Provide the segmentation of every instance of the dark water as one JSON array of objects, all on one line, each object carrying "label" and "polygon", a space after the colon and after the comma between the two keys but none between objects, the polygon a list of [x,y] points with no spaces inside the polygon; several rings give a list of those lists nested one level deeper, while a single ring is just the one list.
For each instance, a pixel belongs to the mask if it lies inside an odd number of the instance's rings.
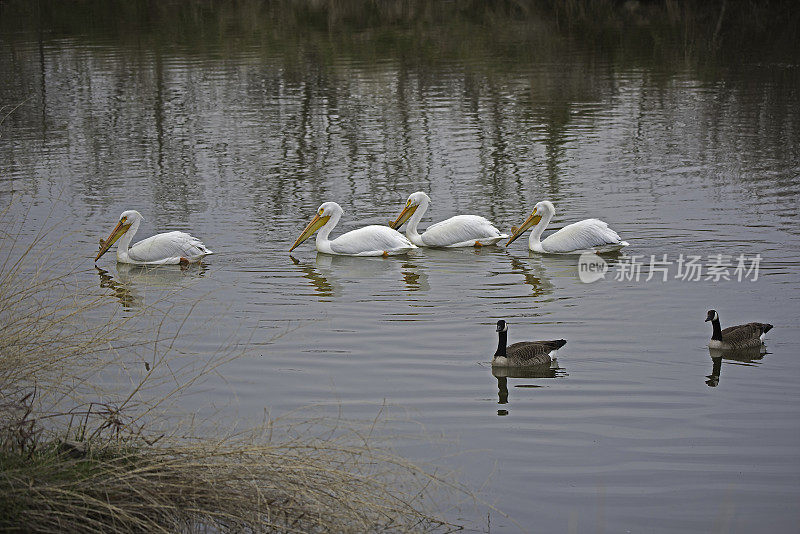
[{"label": "dark water", "polygon": [[[461,471],[463,481],[475,487],[487,481],[482,495],[512,518],[468,505],[458,517],[474,530],[559,532],[794,531],[800,526],[800,360],[800,274],[800,64],[790,51],[699,63],[695,57],[655,57],[627,42],[608,50],[565,36],[546,22],[493,21],[496,39],[482,34],[469,17],[422,29],[412,24],[344,26],[326,33],[315,11],[283,19],[242,4],[239,11],[200,11],[195,20],[138,14],[132,27],[74,13],[77,20],[6,7],[0,51],[2,116],[22,102],[0,127],[0,202],[27,219],[23,233],[57,221],[71,264],[80,264],[81,277],[117,297],[130,314],[154,302],[182,314],[199,299],[187,326],[198,356],[230,343],[246,349],[248,355],[223,368],[223,378],[186,400],[192,405],[235,406],[236,416],[257,417],[265,408],[276,414],[313,403],[334,403],[349,417],[373,417],[383,403],[454,442],[455,456],[439,461]],[[579,281],[576,257],[544,257],[527,252],[525,238],[504,249],[420,250],[399,258],[348,258],[317,255],[310,240],[290,254],[286,251],[322,201],[337,201],[346,212],[334,234],[396,216],[409,194],[421,189],[434,200],[424,224],[462,213],[483,214],[505,230],[522,222],[536,201],[550,199],[557,208],[553,229],[586,217],[603,218],[631,244],[621,256],[611,256],[607,279],[588,285]],[[216,252],[201,268],[144,270],[114,264],[111,254],[92,267],[97,245],[127,208],[145,215],[140,237],[167,230],[190,230]],[[495,320],[509,320],[510,340],[566,338],[556,370],[497,379],[488,363],[496,345]],[[766,355],[744,360],[725,359],[716,369],[706,347],[711,327],[703,322],[708,308],[718,309],[724,326],[753,320],[773,323]],[[731,257],[730,280],[681,280],[675,262],[648,280],[650,257],[672,261],[698,255],[706,268],[718,254]],[[737,256],[761,257],[758,275],[735,280]],[[615,279],[634,255],[645,264],[640,279]],[[430,459],[425,446],[400,447],[414,458]]]}]

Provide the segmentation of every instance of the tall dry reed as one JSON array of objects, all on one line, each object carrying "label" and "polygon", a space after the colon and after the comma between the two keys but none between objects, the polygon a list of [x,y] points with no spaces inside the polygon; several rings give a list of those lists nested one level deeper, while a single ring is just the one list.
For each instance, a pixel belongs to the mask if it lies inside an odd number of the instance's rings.
[{"label": "tall dry reed", "polygon": [[[270,532],[450,531],[459,528],[446,519],[453,511],[451,497],[468,495],[448,474],[409,462],[393,452],[382,415],[372,422],[347,421],[336,415],[309,410],[266,421],[244,432],[199,433],[198,427],[181,427],[166,434],[156,422],[170,419],[169,404],[238,355],[226,350],[195,365],[181,365],[177,348],[182,340],[180,317],[175,328],[163,328],[166,316],[149,329],[136,326],[137,314],[121,314],[114,298],[95,287],[87,287],[78,262],[64,264],[64,249],[46,230],[23,239],[24,217],[11,216],[10,208],[0,215],[0,252],[0,530],[34,532],[188,532],[208,530]],[[103,387],[100,376],[124,370],[129,379],[125,388]],[[143,365],[131,373],[131,358]],[[158,308],[152,305],[146,312],[152,316]]]}]

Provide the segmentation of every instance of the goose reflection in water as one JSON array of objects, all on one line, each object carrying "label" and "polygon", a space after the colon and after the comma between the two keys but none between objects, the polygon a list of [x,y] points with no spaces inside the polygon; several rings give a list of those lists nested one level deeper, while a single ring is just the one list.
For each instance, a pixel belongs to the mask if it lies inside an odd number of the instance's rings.
[{"label": "goose reflection in water", "polygon": [[[558,365],[557,359],[548,364],[530,367],[492,367],[492,374],[497,379],[498,391],[498,404],[504,405],[508,403],[508,398],[509,394],[507,382],[508,378],[558,378],[567,376],[566,370]],[[523,388],[537,388],[542,386],[534,384],[521,384],[514,387]],[[502,416],[508,415],[508,411],[504,409],[499,409],[497,414]]]},{"label": "goose reflection in water", "polygon": [[734,351],[728,350],[708,349],[712,360],[712,370],[711,374],[706,376],[706,384],[710,387],[717,387],[719,384],[723,359],[727,360],[734,365],[753,366],[761,365],[760,361],[766,353],[759,347]]},{"label": "goose reflection in water", "polygon": [[100,280],[100,287],[110,289],[125,309],[140,307],[144,300],[139,290],[151,288],[171,289],[180,287],[189,279],[203,277],[208,269],[208,264],[200,263],[187,266],[178,266],[166,265],[156,267],[152,266],[118,263],[116,267],[117,274],[116,278],[108,271],[96,266]]}]

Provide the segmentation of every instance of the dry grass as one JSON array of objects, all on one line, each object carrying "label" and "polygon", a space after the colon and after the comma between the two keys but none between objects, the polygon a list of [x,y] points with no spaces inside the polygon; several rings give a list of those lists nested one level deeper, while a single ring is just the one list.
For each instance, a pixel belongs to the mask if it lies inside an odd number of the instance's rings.
[{"label": "dry grass", "polygon": [[[458,529],[442,517],[453,511],[436,508],[440,498],[467,494],[434,469],[417,466],[396,455],[379,427],[384,417],[362,423],[308,412],[268,421],[251,430],[214,438],[186,428],[165,435],[156,431],[158,421],[170,420],[169,403],[235,356],[228,351],[194,365],[180,363],[181,321],[161,319],[152,329],[136,331],[130,316],[119,314],[113,299],[94,288],[82,287],[75,265],[61,264],[58,243],[49,243],[46,231],[23,244],[17,237],[22,221],[11,221],[7,211],[0,219],[6,231],[0,235],[0,531],[51,532],[183,532],[224,530],[299,532],[444,531]],[[128,387],[118,390],[100,387],[102,374],[122,372],[130,379]],[[147,366],[130,368],[131,358]]]},{"label": "dry grass", "polygon": [[297,532],[444,531],[456,528],[439,518],[430,505],[437,486],[446,485],[446,481],[403,460],[377,444],[376,438],[361,439],[356,425],[350,424],[325,437],[307,433],[286,439],[291,428],[273,426],[272,430],[285,438],[275,439],[261,433],[214,441],[206,439],[191,443],[152,446],[117,440],[83,453],[51,443],[32,454],[5,454],[0,460],[4,472],[0,485],[0,528],[30,531],[123,531],[172,532],[210,529]]}]

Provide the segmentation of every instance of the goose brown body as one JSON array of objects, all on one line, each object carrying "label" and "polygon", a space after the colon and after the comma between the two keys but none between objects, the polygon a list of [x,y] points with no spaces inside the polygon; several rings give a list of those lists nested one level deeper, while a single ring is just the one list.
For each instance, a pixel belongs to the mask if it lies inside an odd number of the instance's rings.
[{"label": "goose brown body", "polygon": [[530,366],[547,364],[551,362],[551,352],[555,351],[566,344],[566,340],[560,340],[517,342],[507,347],[507,353],[506,358],[510,361],[509,365],[521,365]]},{"label": "goose brown body", "polygon": [[715,310],[709,310],[707,316],[706,321],[712,321],[712,337],[708,346],[713,349],[724,350],[740,350],[760,347],[763,343],[763,337],[767,332],[773,328],[773,325],[766,323],[753,322],[721,329],[718,314]]},{"label": "goose brown body", "polygon": [[507,347],[507,323],[501,319],[497,324],[498,340],[498,348],[492,360],[492,366],[511,366],[515,367],[528,366],[537,366],[551,363],[553,353],[566,344],[566,339],[517,342]]}]

